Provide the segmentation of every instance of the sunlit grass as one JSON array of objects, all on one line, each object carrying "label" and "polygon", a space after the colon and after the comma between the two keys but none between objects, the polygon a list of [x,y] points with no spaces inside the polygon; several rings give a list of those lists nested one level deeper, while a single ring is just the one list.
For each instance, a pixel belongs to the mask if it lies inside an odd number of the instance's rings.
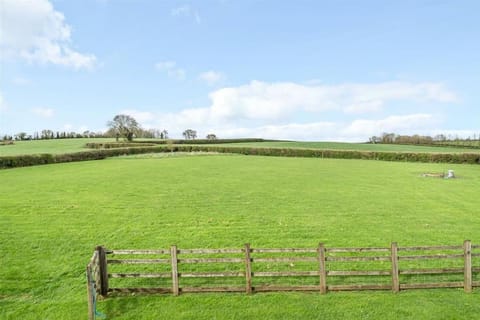
[{"label": "sunlit grass", "polygon": [[[182,248],[239,248],[248,241],[254,247],[316,247],[320,241],[329,246],[388,246],[392,240],[400,245],[461,244],[465,238],[479,244],[480,171],[476,165],[454,165],[386,162],[374,161],[213,155],[209,156],[181,156],[161,158],[113,158],[105,160],[13,169],[0,171],[0,319],[73,319],[86,318],[87,308],[84,270],[95,245],[103,244],[110,248],[167,248],[173,243]],[[460,289],[406,291],[399,294],[387,292],[332,293],[325,295],[300,293],[242,294],[186,294],[179,297],[163,296],[138,296],[116,297],[99,302],[99,309],[107,313],[109,319],[360,319],[474,319],[480,312],[478,288],[473,294],[466,294]],[[458,178],[450,180],[421,177],[422,172],[442,172],[453,168]]]}]

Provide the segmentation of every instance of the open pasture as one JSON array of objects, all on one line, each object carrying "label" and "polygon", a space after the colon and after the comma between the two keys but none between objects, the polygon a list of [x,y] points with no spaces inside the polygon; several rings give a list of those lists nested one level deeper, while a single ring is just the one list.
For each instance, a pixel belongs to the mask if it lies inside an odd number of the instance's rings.
[{"label": "open pasture", "polygon": [[257,142],[239,143],[223,144],[228,146],[249,147],[290,148],[322,149],[333,150],[369,151],[376,152],[406,152],[429,153],[480,153],[479,149],[464,147],[440,146],[401,145],[399,144],[381,144],[334,142],[313,142],[291,141],[267,141],[265,142]]},{"label": "open pasture", "polygon": [[20,141],[15,141],[14,144],[5,146],[0,146],[0,156],[6,156],[30,154],[39,154],[43,153],[56,154],[60,154],[78,152],[88,150],[84,145],[88,142],[114,142],[116,139],[106,138],[98,138],[94,139],[82,138],[76,138],[74,139],[58,139],[42,140]]},{"label": "open pasture", "polygon": [[[237,248],[248,242],[257,247],[316,247],[322,241],[328,246],[344,247],[367,246],[388,246],[391,240],[403,245],[461,244],[465,238],[480,243],[480,196],[480,172],[475,165],[422,164],[372,161],[213,155],[190,157],[126,157],[95,161],[22,168],[0,171],[0,257],[0,319],[86,319],[87,311],[85,280],[85,267],[95,245],[103,244],[110,248],[163,248],[175,244],[183,248]],[[109,319],[338,319],[472,319],[480,314],[479,289],[468,295],[461,289],[441,289],[399,292],[363,292],[319,294],[315,293],[215,294],[168,296],[128,296],[111,298],[99,302],[98,309],[106,313]],[[442,172],[453,168],[458,178],[449,180],[421,177],[423,172]]]}]

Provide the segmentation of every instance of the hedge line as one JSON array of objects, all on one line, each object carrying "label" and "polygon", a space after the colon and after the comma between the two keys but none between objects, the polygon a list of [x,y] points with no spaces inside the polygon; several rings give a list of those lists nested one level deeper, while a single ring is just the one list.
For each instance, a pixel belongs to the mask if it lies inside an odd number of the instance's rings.
[{"label": "hedge line", "polygon": [[10,168],[46,164],[76,161],[96,160],[114,156],[166,152],[209,152],[228,153],[249,155],[296,157],[334,158],[337,159],[357,159],[391,161],[443,163],[470,164],[480,164],[480,153],[417,153],[383,152],[308,149],[274,148],[237,147],[227,146],[185,145],[159,145],[157,146],[149,146],[116,148],[98,149],[94,150],[68,154],[55,155],[47,154],[0,157],[0,168]]}]

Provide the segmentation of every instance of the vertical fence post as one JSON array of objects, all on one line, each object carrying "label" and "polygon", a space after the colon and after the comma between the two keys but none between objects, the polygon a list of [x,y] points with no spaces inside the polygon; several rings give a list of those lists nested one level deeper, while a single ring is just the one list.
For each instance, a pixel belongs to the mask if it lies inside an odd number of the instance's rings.
[{"label": "vertical fence post", "polygon": [[252,264],[250,252],[251,254],[250,244],[248,243],[244,245],[245,255],[245,267],[246,287],[246,293],[251,295],[252,291],[252,269],[251,264],[251,262]]},{"label": "vertical fence post", "polygon": [[93,284],[92,283],[92,272],[90,264],[86,266],[87,282],[87,288],[88,308],[88,319],[90,320],[94,320],[95,318],[94,302],[94,298],[92,288]]},{"label": "vertical fence post", "polygon": [[396,242],[392,242],[391,245],[391,261],[392,267],[391,271],[392,275],[392,291],[396,293],[400,291],[399,271],[398,262],[398,246]]},{"label": "vertical fence post", "polygon": [[102,246],[97,246],[96,249],[98,252],[99,267],[100,279],[100,293],[103,297],[107,297],[108,293],[109,286],[108,277],[107,263],[106,252],[105,248]]},{"label": "vertical fence post", "polygon": [[465,240],[463,244],[464,254],[464,291],[468,293],[472,292],[472,248],[471,241],[469,240]]},{"label": "vertical fence post", "polygon": [[170,250],[171,258],[172,279],[172,291],[173,295],[178,296],[179,294],[178,270],[178,268],[177,249],[176,245],[172,245]]},{"label": "vertical fence post", "polygon": [[320,292],[322,294],[326,294],[327,292],[327,281],[326,260],[326,252],[325,247],[323,243],[319,243],[318,249],[319,269]]}]

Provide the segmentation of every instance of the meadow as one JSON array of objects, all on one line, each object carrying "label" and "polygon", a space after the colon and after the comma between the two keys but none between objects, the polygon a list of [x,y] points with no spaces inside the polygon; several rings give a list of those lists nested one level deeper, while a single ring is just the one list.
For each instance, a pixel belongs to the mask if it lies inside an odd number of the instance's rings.
[{"label": "meadow", "polygon": [[[329,246],[388,246],[392,240],[402,245],[459,244],[466,238],[479,245],[480,172],[477,165],[456,165],[349,160],[266,157],[231,155],[163,156],[138,155],[103,160],[0,170],[0,319],[78,319],[87,317],[85,267],[96,245],[105,245],[110,248],[165,248],[173,244],[183,248],[238,248],[247,242],[256,247],[316,247],[320,241]],[[98,308],[111,319],[473,319],[480,314],[479,289],[468,295],[462,289],[407,290],[396,294],[389,292],[357,292],[320,294],[308,293],[211,294],[157,295],[151,296],[133,295],[110,298],[99,302]],[[458,178],[450,180],[421,177],[423,172],[442,172],[453,168]]]},{"label": "meadow", "polygon": [[281,148],[293,148],[316,149],[339,150],[371,151],[376,152],[412,152],[441,153],[460,153],[464,152],[479,153],[479,149],[464,147],[440,146],[403,145],[397,144],[381,144],[359,143],[335,142],[314,142],[292,141],[266,141],[263,142],[235,143],[221,144],[225,146],[248,147],[258,147]]},{"label": "meadow", "polygon": [[42,140],[20,141],[15,141],[13,145],[0,146],[0,156],[7,156],[29,154],[38,154],[42,153],[57,154],[69,153],[90,150],[84,145],[88,142],[114,142],[116,139],[108,138],[98,138],[94,139],[82,138],[77,138],[75,139],[62,139]]}]

